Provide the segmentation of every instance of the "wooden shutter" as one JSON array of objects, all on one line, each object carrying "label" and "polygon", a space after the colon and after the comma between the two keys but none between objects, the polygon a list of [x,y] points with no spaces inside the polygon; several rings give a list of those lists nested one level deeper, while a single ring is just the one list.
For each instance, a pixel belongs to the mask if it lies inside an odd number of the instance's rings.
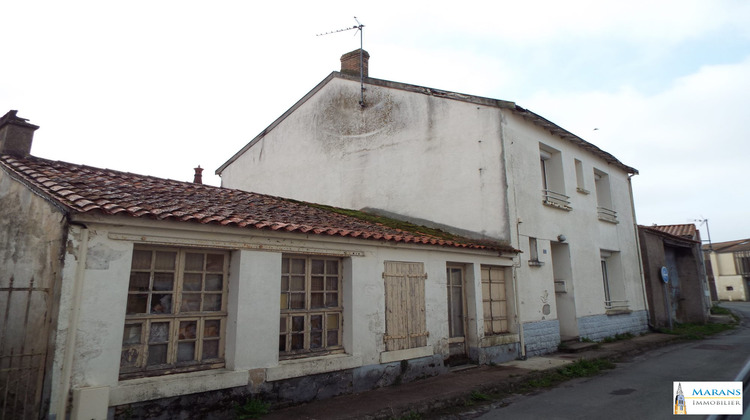
[{"label": "wooden shutter", "polygon": [[387,351],[399,350],[426,346],[427,340],[425,305],[425,282],[426,276],[423,263],[397,262],[386,261],[384,274],[386,313],[386,332],[384,339]]}]

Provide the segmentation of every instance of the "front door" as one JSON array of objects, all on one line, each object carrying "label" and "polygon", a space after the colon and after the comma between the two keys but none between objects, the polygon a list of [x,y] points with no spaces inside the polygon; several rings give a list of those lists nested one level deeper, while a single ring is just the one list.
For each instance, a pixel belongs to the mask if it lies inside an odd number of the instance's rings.
[{"label": "front door", "polygon": [[[553,273],[555,285],[555,301],[557,309],[557,318],[559,322],[560,336],[562,341],[578,338],[579,334],[576,311],[575,294],[570,257],[569,244],[557,242],[551,242],[550,244],[553,268]],[[549,308],[545,306],[542,311],[545,315],[549,313]]]},{"label": "front door", "polygon": [[450,357],[461,358],[465,356],[467,351],[466,341],[465,336],[466,326],[464,278],[465,279],[464,267],[460,266],[447,266],[447,295],[448,311],[449,333],[449,341]]}]

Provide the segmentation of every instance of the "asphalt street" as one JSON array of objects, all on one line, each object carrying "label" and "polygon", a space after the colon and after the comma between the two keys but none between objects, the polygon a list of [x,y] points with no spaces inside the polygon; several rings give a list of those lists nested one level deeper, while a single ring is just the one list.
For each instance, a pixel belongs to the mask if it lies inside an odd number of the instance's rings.
[{"label": "asphalt street", "polygon": [[745,319],[737,329],[697,341],[683,342],[651,351],[619,363],[617,368],[595,377],[572,380],[556,388],[531,395],[512,396],[496,404],[494,408],[477,418],[484,420],[501,419],[640,419],[664,419],[673,418],[673,381],[731,381],[748,360],[750,353],[750,302],[726,302],[721,305],[744,315]]}]

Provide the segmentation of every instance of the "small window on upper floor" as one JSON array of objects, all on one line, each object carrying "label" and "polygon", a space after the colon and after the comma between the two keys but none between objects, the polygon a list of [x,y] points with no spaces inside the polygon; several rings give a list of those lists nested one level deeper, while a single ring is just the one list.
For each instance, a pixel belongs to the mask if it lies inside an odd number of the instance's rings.
[{"label": "small window on upper floor", "polygon": [[577,159],[574,160],[576,173],[577,189],[578,193],[587,194],[591,193],[585,188],[585,179],[584,174],[583,165],[581,161]]},{"label": "small window on upper floor", "polygon": [[566,210],[571,210],[569,198],[565,193],[565,187],[561,152],[540,143],[540,166],[542,182],[542,195],[544,204],[553,207],[560,208]]},{"label": "small window on upper floor", "polygon": [[617,214],[613,207],[610,186],[609,176],[605,172],[595,169],[594,172],[595,183],[597,202],[597,213],[600,220],[612,223],[618,223],[617,218]]}]

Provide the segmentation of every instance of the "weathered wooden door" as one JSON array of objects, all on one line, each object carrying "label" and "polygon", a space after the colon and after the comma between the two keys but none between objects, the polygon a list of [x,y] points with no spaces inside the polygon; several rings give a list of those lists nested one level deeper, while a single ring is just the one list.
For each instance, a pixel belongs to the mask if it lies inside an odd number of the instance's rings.
[{"label": "weathered wooden door", "polygon": [[426,329],[425,296],[425,282],[426,276],[423,263],[401,262],[386,261],[383,275],[385,288],[386,324],[386,332],[384,339],[387,351],[400,350],[426,346],[428,333]]}]

